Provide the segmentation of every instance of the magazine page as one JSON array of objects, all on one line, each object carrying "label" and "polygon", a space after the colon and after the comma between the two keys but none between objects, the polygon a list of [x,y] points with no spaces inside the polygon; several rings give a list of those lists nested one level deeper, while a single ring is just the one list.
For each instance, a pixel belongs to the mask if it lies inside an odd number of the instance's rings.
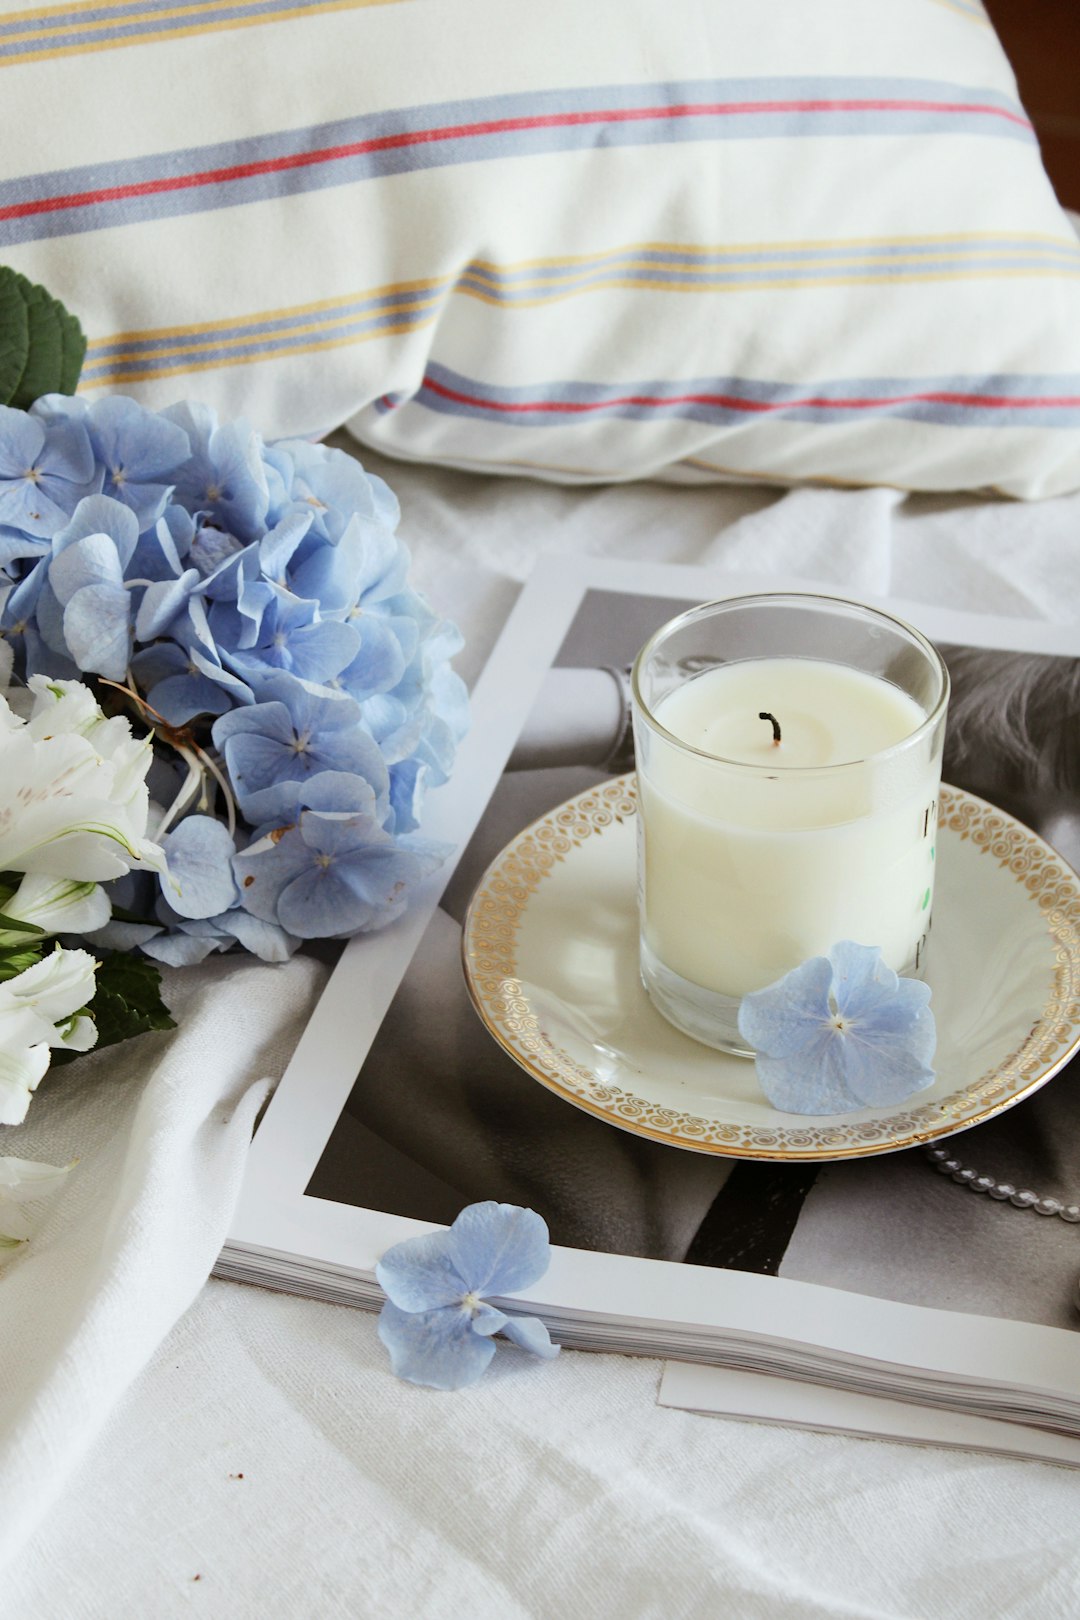
[{"label": "magazine page", "polygon": [[[478,689],[471,755],[458,769],[459,803],[440,807],[465,847],[441,894],[405,922],[392,963],[361,939],[348,948],[260,1132],[234,1242],[241,1248],[307,1256],[314,1264],[367,1277],[380,1248],[425,1224],[448,1224],[464,1204],[487,1197],[531,1206],[544,1215],[560,1255],[542,1289],[550,1310],[700,1324],[825,1343],[854,1355],[883,1354],[893,1313],[864,1308],[875,1300],[922,1308],[909,1349],[916,1360],[958,1377],[979,1362],[986,1375],[1046,1388],[1069,1376],[1071,1332],[1079,1327],[1076,1234],[1070,1224],[977,1195],[935,1170],[920,1150],[825,1164],[757,1162],[689,1152],[615,1129],[545,1090],[491,1039],[470,1004],[461,968],[462,923],[468,900],[488,865],[513,836],[571,796],[629,768],[619,676],[654,629],[688,605],[732,592],[715,571],[562,561],[537,572]],[[940,646],[954,681],[944,778],[1008,810],[1070,859],[1080,862],[1080,650],[1062,630],[890,603],[881,605],[919,625]],[[957,1155],[978,1173],[1068,1204],[1080,1201],[1077,1073],[1068,1068],[1035,1096],[953,1141]],[[975,1352],[984,1318],[1014,1323],[1020,1336],[997,1333],[998,1360]],[[1038,1368],[1022,1327],[1067,1330],[1041,1339]],[[772,579],[738,589],[814,589],[810,584]],[[654,1264],[606,1264],[599,1289],[601,1255]]]}]

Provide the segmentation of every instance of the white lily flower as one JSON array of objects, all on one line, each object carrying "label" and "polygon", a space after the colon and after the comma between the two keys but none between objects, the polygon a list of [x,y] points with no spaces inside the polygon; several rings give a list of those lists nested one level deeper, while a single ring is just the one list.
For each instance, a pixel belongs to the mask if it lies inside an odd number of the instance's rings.
[{"label": "white lily flower", "polygon": [[28,1203],[52,1197],[75,1163],[60,1167],[43,1162],[27,1160],[11,1156],[1,1156],[0,1161],[0,1249],[16,1247],[30,1237],[31,1225],[21,1206]]},{"label": "white lily flower", "polygon": [[25,1118],[33,1092],[48,1069],[53,1046],[85,1052],[96,1043],[97,1031],[92,1019],[79,1015],[94,995],[97,962],[87,951],[56,949],[41,961],[0,985],[0,1124],[19,1124]]},{"label": "white lily flower", "polygon": [[[0,908],[5,916],[37,926],[46,934],[86,934],[103,927],[109,921],[111,910],[109,899],[100,885],[38,873],[29,873],[24,876],[17,890]],[[30,944],[24,932],[0,929],[0,947]]]},{"label": "white lily flower", "polygon": [[146,836],[149,801],[145,780],[152,758],[150,744],[133,739],[128,721],[122,717],[105,718],[88,688],[77,682],[51,681],[37,675],[29,682],[34,701],[29,721],[22,724],[0,695],[0,870],[39,874],[85,882],[108,881],[134,868],[166,871],[164,852]]}]

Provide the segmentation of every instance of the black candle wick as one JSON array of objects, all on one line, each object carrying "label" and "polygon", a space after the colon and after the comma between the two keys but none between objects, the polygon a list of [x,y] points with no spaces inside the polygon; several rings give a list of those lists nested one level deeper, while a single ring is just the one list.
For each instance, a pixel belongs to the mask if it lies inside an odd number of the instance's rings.
[{"label": "black candle wick", "polygon": [[758,718],[762,720],[766,720],[771,723],[773,735],[772,738],[773,744],[777,746],[781,744],[782,738],[780,724],[775,716],[768,712],[759,712]]}]

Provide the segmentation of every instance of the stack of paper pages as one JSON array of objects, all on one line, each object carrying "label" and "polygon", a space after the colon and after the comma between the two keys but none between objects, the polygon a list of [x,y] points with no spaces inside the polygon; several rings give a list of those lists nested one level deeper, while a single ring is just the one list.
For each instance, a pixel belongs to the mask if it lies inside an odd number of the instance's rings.
[{"label": "stack of paper pages", "polygon": [[[734,593],[717,571],[563,560],[540,567],[522,594],[475,693],[473,725],[450,783],[430,794],[423,831],[456,851],[393,930],[348,943],[258,1131],[236,1223],[218,1274],[373,1309],[382,1303],[373,1268],[384,1249],[486,1197],[534,1207],[549,1221],[553,1265],[527,1297],[498,1303],[541,1316],[566,1346],[673,1358],[660,1397],[671,1405],[925,1441],[971,1445],[1080,1463],[1080,1226],[984,1189],[1006,1187],[1066,1206],[1080,1202],[1080,1096],[1069,1058],[1080,1036],[1073,972],[1080,955],[1076,879],[1042,844],[1080,861],[1080,642],[1066,631],[888,602],[876,604],[916,624],[942,648],[954,682],[944,777],[954,788],[951,842],[944,838],[929,978],[949,1023],[936,1086],[904,1125],[868,1116],[812,1124],[785,1115],[763,1128],[750,1063],[742,1062],[743,1101],[705,1106],[694,1088],[709,1052],[688,1040],[661,1078],[685,1104],[636,1103],[628,1050],[652,1013],[612,925],[609,989],[596,963],[604,906],[592,905],[588,961],[570,894],[555,972],[582,992],[560,1012],[538,985],[544,967],[506,979],[509,1014],[482,1021],[471,1002],[461,961],[470,898],[500,852],[527,833],[574,893],[583,845],[601,823],[620,899],[633,912],[632,814],[620,676],[653,629],[691,603]],[[488,881],[514,963],[536,882],[512,863]],[[963,971],[948,914],[975,885],[990,898],[970,900]],[[625,1031],[599,1038],[606,993],[630,999]],[[601,808],[589,826],[558,809],[573,798]],[[678,1133],[705,1109],[707,1124],[692,1152]],[[960,1181],[924,1150],[937,1138],[948,1150]],[[980,1067],[957,1091],[963,1053]],[[814,589],[769,578],[758,589]]]}]

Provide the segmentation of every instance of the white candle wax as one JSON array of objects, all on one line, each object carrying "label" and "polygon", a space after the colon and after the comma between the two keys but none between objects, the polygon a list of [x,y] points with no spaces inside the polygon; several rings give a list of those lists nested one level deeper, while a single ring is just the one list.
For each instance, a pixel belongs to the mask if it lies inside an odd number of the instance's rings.
[{"label": "white candle wax", "polygon": [[[873,759],[910,737],[927,718],[922,708],[897,686],[852,667],[794,657],[745,660],[714,667],[673,690],[655,707],[655,718],[672,736],[729,766],[657,742],[639,776],[642,799],[645,937],[649,948],[665,966],[696,985],[735,997],[768,984],[811,956],[824,954],[842,938],[878,947],[895,970],[910,970],[926,929],[932,893],[937,773],[928,745]],[[776,717],[782,735],[777,746],[770,721],[758,718],[763,710]]]}]

